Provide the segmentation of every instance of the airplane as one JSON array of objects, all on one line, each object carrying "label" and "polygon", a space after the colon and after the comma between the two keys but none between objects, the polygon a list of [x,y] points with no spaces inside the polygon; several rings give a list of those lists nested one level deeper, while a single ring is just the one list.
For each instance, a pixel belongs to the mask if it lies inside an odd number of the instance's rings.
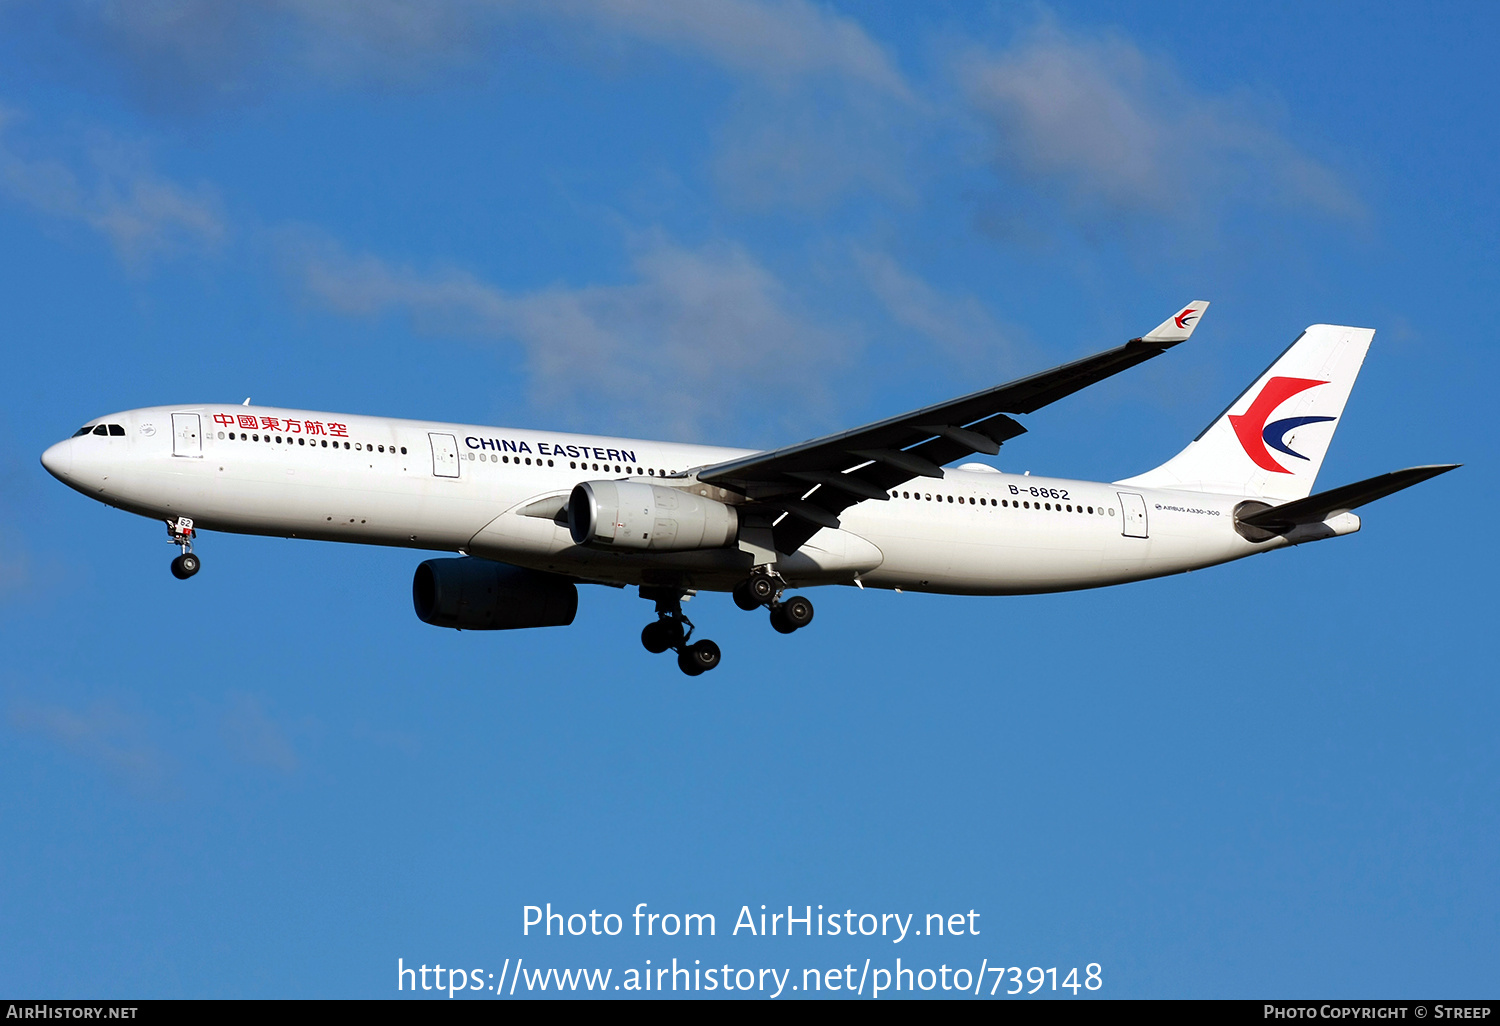
[{"label": "airplane", "polygon": [[91,499],[167,523],[174,577],[191,579],[202,565],[192,546],[200,530],[392,546],[460,553],[419,563],[412,582],[415,612],[427,624],[462,630],[498,630],[570,625],[577,613],[579,583],[636,587],[658,614],[641,632],[642,645],[652,653],[676,652],[680,670],[694,677],[720,664],[720,647],[695,633],[681,603],[701,591],[728,592],[742,610],[768,609],[771,626],[784,635],[809,626],[813,603],[789,590],[834,585],[962,595],[1018,595],[1094,588],[1179,573],[1360,530],[1355,508],[1455,468],[1457,463],[1410,467],[1313,495],[1314,482],[1374,334],[1371,328],[1313,324],[1179,454],[1153,470],[1110,483],[1006,473],[986,463],[950,464],[975,454],[993,455],[1026,430],[1016,419],[1187,342],[1209,304],[1195,300],[1144,336],[1063,366],[843,432],[767,451],[576,434],[232,405],[165,406],[131,410],[94,419],[40,457],[49,473]]}]

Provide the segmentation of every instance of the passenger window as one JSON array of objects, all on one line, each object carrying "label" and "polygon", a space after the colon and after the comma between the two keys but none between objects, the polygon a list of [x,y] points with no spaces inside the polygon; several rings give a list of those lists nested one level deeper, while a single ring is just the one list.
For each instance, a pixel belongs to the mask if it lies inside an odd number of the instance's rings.
[{"label": "passenger window", "polygon": [[400,453],[404,455],[407,454],[407,448],[403,446],[403,447],[400,448]]},{"label": "passenger window", "polygon": [[321,441],[321,447],[327,447],[328,443],[326,439],[322,440]]},{"label": "passenger window", "polygon": [[549,459],[547,462],[547,466],[550,467],[554,466],[553,460]]},{"label": "passenger window", "polygon": [[222,441],[225,437],[225,433],[221,430],[218,434],[218,438]]}]

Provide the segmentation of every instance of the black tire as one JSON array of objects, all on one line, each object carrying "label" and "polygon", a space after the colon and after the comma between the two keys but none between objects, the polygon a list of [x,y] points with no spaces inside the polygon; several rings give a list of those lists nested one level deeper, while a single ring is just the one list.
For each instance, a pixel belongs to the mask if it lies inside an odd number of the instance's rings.
[{"label": "black tire", "polygon": [[784,634],[792,634],[797,628],[787,617],[785,604],[772,609],[769,619],[772,627],[778,632]]},{"label": "black tire", "polygon": [[[721,652],[716,643],[710,640],[705,639],[683,649],[679,657],[679,665],[690,675],[695,676],[713,669],[718,666],[721,660]],[[689,664],[693,669],[688,669]]]},{"label": "black tire", "polygon": [[777,586],[775,581],[767,575],[757,574],[748,579],[746,583],[747,593],[755,598],[758,604],[763,604],[773,599],[777,591]]},{"label": "black tire", "polygon": [[762,606],[762,602],[753,595],[750,590],[751,581],[747,579],[735,586],[732,592],[732,596],[735,603],[741,610],[752,611]]},{"label": "black tire", "polygon": [[185,580],[195,575],[201,567],[200,559],[191,553],[184,553],[173,559],[171,563],[171,572],[178,580]]},{"label": "black tire", "polygon": [[661,654],[673,646],[673,632],[671,624],[667,621],[660,620],[647,624],[641,633],[641,642],[648,652],[655,654]]},{"label": "black tire", "polygon": [[798,595],[793,597],[782,604],[781,608],[786,621],[795,629],[800,629],[810,624],[814,615],[813,605],[806,597]]}]

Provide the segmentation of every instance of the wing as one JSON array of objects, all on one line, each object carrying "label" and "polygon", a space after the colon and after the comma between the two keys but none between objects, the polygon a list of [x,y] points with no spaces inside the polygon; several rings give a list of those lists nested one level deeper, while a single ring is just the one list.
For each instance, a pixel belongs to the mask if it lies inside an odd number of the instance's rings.
[{"label": "wing", "polygon": [[1045,372],[848,431],[706,467],[697,472],[699,480],[743,494],[752,501],[739,509],[746,526],[773,526],[775,546],[780,553],[793,553],[820,528],[839,528],[838,513],[861,500],[889,500],[889,490],[916,477],[943,478],[942,465],[975,453],[997,454],[1002,443],[1026,430],[1007,414],[1027,414],[1160,354],[1189,337],[1209,302],[1195,301],[1147,334],[1122,346]]}]

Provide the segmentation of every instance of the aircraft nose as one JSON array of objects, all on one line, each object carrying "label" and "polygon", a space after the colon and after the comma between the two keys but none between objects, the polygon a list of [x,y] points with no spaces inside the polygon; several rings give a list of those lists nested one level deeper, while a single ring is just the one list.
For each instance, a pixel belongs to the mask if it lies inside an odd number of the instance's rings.
[{"label": "aircraft nose", "polygon": [[66,482],[72,469],[73,455],[73,440],[69,439],[55,444],[47,449],[41,456],[41,463],[47,471],[60,480]]}]

